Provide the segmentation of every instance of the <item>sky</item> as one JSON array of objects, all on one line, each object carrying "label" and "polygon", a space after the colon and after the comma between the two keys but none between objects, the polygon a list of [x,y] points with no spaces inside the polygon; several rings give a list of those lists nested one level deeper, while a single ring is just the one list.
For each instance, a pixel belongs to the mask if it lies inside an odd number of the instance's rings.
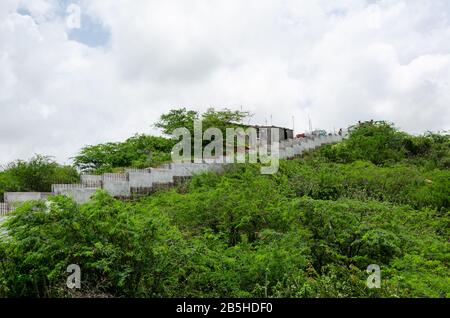
[{"label": "sky", "polygon": [[248,110],[255,115],[245,121],[251,124],[269,124],[292,127],[298,132],[306,131],[310,117],[313,128],[331,131],[353,124],[359,120],[388,120],[403,130],[414,134],[450,129],[450,1],[446,0],[245,0],[160,0],[0,0],[0,165],[16,159],[28,159],[35,154],[49,155],[66,164],[83,146],[112,141],[121,141],[137,133],[160,134],[153,126],[161,114],[180,107],[202,111],[210,107]]}]

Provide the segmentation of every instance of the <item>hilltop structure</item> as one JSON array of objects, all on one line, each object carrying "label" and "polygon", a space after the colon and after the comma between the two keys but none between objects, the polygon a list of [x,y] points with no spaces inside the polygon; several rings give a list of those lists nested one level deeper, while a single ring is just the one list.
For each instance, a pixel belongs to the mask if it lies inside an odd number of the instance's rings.
[{"label": "hilltop structure", "polygon": [[256,125],[254,126],[249,126],[256,129],[258,138],[260,137],[261,133],[260,133],[262,130],[267,131],[267,137],[266,135],[267,140],[271,140],[271,131],[274,129],[278,130],[279,142],[281,142],[287,140],[293,140],[294,138],[294,133],[293,129],[275,126],[260,126]]}]

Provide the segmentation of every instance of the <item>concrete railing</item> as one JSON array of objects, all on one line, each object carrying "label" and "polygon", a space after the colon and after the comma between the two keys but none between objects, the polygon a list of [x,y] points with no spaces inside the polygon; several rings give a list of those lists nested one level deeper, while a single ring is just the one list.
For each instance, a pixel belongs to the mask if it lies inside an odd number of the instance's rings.
[{"label": "concrete railing", "polygon": [[44,200],[48,198],[52,193],[32,192],[5,192],[4,195],[4,202],[10,205],[11,206],[15,204],[24,202],[28,201],[39,200]]},{"label": "concrete railing", "polygon": [[[56,184],[52,185],[52,193],[5,193],[5,203],[0,203],[0,213],[8,213],[14,203],[32,200],[39,200],[47,198],[51,194],[69,196],[79,203],[84,203],[88,202],[95,191],[100,187],[115,197],[122,198],[127,198],[138,195],[145,195],[150,194],[160,189],[165,189],[190,178],[194,175],[207,171],[218,172],[223,171],[224,165],[228,164],[227,157],[222,156],[218,158],[208,158],[203,160],[203,163],[194,163],[190,162],[165,164],[158,168],[137,169],[127,168],[124,173],[106,173],[102,175],[82,175],[79,184]],[[344,137],[337,135],[330,136],[310,136],[303,138],[286,140],[279,143],[279,153],[280,159],[290,159],[321,146],[322,145],[341,141]]]},{"label": "concrete railing", "polygon": [[94,188],[103,186],[102,185],[102,175],[92,175],[84,174],[83,176],[82,174],[80,180],[82,185],[88,187],[94,187]]},{"label": "concrete railing", "polygon": [[72,190],[78,189],[82,189],[86,188],[86,186],[82,184],[53,184],[52,187],[52,193],[55,194],[59,194]]},{"label": "concrete railing", "polygon": [[0,216],[3,216],[9,213],[12,209],[9,205],[8,203],[0,203]]}]

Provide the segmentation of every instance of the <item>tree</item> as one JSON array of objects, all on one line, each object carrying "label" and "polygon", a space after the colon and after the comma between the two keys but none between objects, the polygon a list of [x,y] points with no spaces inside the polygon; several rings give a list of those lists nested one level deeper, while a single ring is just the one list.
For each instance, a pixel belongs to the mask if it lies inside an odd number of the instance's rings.
[{"label": "tree", "polygon": [[216,110],[213,108],[208,108],[206,112],[202,114],[202,122],[203,130],[213,127],[217,128],[221,130],[224,135],[226,128],[234,128],[242,126],[242,120],[247,117],[251,116],[250,112],[244,111],[233,111],[226,108],[222,110]]},{"label": "tree", "polygon": [[111,171],[115,168],[129,167],[144,168],[170,160],[170,153],[174,144],[173,140],[157,136],[141,135],[137,134],[123,142],[109,143],[87,146],[82,149],[78,155],[74,157],[74,165],[81,170],[85,172],[90,172],[99,173]]},{"label": "tree", "polygon": [[17,160],[6,165],[5,169],[0,175],[0,194],[9,191],[26,191],[49,192],[51,191],[51,185],[55,183],[74,183],[79,181],[79,175],[74,167],[60,165],[50,157],[41,155],[36,155],[28,161],[21,160]]},{"label": "tree", "polygon": [[233,128],[242,126],[241,121],[246,117],[250,116],[250,113],[246,111],[233,111],[229,109],[216,110],[212,107],[207,109],[207,111],[200,115],[199,112],[186,110],[186,108],[174,109],[167,114],[163,114],[155,125],[155,127],[162,129],[163,133],[170,136],[176,128],[187,128],[191,133],[192,137],[194,134],[194,121],[201,119],[202,121],[202,127],[203,131],[207,130],[208,128],[213,127],[220,129],[225,135],[225,128]]},{"label": "tree", "polygon": [[167,135],[171,135],[173,131],[177,128],[186,127],[189,131],[193,132],[194,128],[194,120],[197,120],[199,117],[199,112],[190,110],[189,111],[185,108],[181,108],[179,109],[172,109],[169,113],[161,115],[160,119],[155,125],[156,128],[162,129],[163,133]]}]

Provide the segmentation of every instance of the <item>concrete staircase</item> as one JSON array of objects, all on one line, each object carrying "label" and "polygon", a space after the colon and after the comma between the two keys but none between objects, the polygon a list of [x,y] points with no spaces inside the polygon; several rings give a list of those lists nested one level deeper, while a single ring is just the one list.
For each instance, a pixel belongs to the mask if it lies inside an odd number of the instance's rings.
[{"label": "concrete staircase", "polygon": [[[41,200],[46,198],[51,195],[65,195],[70,197],[79,203],[85,203],[89,201],[91,197],[97,189],[103,189],[109,193],[114,197],[124,199],[145,195],[149,195],[161,189],[169,188],[184,182],[193,176],[207,171],[216,172],[222,172],[225,165],[229,164],[226,157],[203,159],[203,163],[173,163],[165,164],[158,168],[136,169],[126,169],[124,173],[106,173],[102,175],[81,175],[80,183],[76,184],[53,184],[51,193],[39,193],[31,192],[21,193],[13,192],[5,193],[5,202],[0,204],[0,216],[5,215],[13,209],[16,205],[29,200]],[[325,136],[310,136],[303,138],[290,139],[280,142],[279,153],[279,159],[290,159],[299,156],[305,152],[315,149],[324,144],[335,143],[341,141],[343,137],[339,135],[329,135]]]}]

